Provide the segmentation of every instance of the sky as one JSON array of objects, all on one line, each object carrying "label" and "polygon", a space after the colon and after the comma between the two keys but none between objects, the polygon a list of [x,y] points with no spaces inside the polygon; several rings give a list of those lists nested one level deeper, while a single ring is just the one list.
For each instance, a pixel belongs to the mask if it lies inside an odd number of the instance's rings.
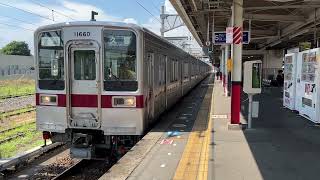
[{"label": "sky", "polygon": [[[0,0],[0,49],[8,43],[14,40],[27,42],[33,54],[33,33],[36,28],[43,25],[76,20],[90,20],[92,9],[100,14],[95,18],[99,21],[109,21],[133,23],[143,26],[160,35],[160,9],[161,5],[165,5],[167,13],[176,14],[176,12],[168,0]],[[165,36],[191,36],[191,34],[185,26],[166,33]],[[57,11],[52,14],[51,9]],[[139,3],[147,9],[147,10],[140,6]]]}]

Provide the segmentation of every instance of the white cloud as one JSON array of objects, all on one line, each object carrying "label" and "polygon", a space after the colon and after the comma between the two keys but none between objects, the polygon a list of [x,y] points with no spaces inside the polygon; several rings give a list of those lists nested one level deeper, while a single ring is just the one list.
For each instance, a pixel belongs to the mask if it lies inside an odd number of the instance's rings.
[{"label": "white cloud", "polygon": [[[165,36],[168,37],[177,37],[186,36],[192,39],[186,43],[190,45],[185,48],[190,52],[194,53],[195,52],[202,52],[202,48],[199,46],[197,42],[193,37],[191,33],[186,26],[181,26],[181,27],[171,30],[165,33]],[[144,27],[159,35],[161,34],[160,32],[161,24],[159,21],[152,17],[153,18],[149,18],[148,22],[141,25]],[[166,13],[169,14],[177,14],[176,10],[174,8],[171,4],[169,0],[165,0],[165,4]],[[172,16],[170,19],[169,17],[169,22],[165,20],[165,26],[168,27],[169,27],[169,23],[172,25],[174,21],[174,19]],[[160,16],[159,13],[158,16]]]},{"label": "white cloud", "polygon": [[[109,14],[100,8],[96,6],[90,4],[84,3],[79,3],[74,1],[66,0],[58,0],[58,4],[48,4],[48,8],[49,7],[68,16],[68,17],[62,15],[57,13],[54,13],[55,22],[48,19],[40,18],[35,22],[31,22],[36,25],[32,25],[27,23],[20,23],[16,25],[18,26],[30,29],[35,29],[40,26],[59,22],[72,21],[76,20],[81,21],[86,21],[90,19],[92,10],[96,11],[100,14],[96,18],[97,20],[106,21],[116,21],[121,22],[138,24],[137,20],[131,17],[124,18],[113,16]],[[12,27],[1,26],[0,31],[6,35],[0,37],[0,48],[11,41],[14,40],[24,41],[28,43],[30,48],[33,54],[33,32],[31,31],[16,28]],[[23,2],[15,4],[16,7],[27,10],[40,15],[48,18],[52,18],[51,11],[28,1]],[[147,22],[139,24],[150,30],[159,35],[160,35],[160,31],[161,25],[159,21],[152,17]],[[166,36],[191,36],[191,34],[187,28],[184,26],[165,33]],[[176,14],[176,12],[169,0],[165,0],[166,13],[171,14]],[[12,24],[9,19],[2,18],[0,22],[8,22],[8,24]],[[158,18],[161,14],[155,14]],[[67,18],[72,17],[73,19]]]},{"label": "white cloud", "polygon": [[[85,21],[90,20],[91,16],[91,10],[98,12],[100,14],[96,18],[97,20],[106,21],[113,21],[131,23],[138,23],[134,18],[127,18],[125,19],[107,14],[104,10],[92,5],[83,3],[72,2],[68,0],[59,0],[60,5],[47,5],[58,12],[63,12],[64,16],[58,13],[54,13],[54,22],[48,19],[52,19],[52,13],[47,9],[39,6],[33,3],[26,2],[14,4],[16,5],[14,6],[37,14],[47,18],[43,18],[37,17],[40,19],[36,22],[33,22],[34,25],[27,23],[20,23],[16,25],[28,29],[35,29],[41,26],[54,23],[70,21]],[[6,32],[6,36],[0,38],[0,48],[13,40],[24,41],[28,43],[32,53],[33,53],[33,46],[34,48],[33,39],[33,32],[28,30],[23,30],[23,29],[6,26],[1,26],[0,31]],[[2,18],[0,22],[6,22],[7,19],[8,24],[12,24],[9,19]],[[68,18],[71,17],[72,19]]]},{"label": "white cloud", "polygon": [[137,20],[136,20],[133,18],[127,18],[123,20],[123,22],[128,23],[138,24]]},{"label": "white cloud", "polygon": [[154,18],[149,18],[148,22],[141,25],[144,27],[148,29],[158,35],[160,35],[160,31],[161,25],[158,20],[157,20]]},{"label": "white cloud", "polygon": [[176,10],[174,8],[170,2],[169,0],[165,0],[165,7],[166,13],[173,14],[177,14]]}]

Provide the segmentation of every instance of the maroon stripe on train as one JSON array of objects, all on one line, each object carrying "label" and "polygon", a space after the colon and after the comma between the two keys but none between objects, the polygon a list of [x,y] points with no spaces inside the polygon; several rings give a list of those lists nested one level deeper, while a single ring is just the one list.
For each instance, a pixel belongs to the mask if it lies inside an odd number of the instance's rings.
[{"label": "maroon stripe on train", "polygon": [[40,102],[39,95],[40,94],[36,93],[36,105],[40,105]]},{"label": "maroon stripe on train", "polygon": [[74,107],[98,107],[98,102],[97,95],[80,94],[72,94],[71,97],[71,106]]},{"label": "maroon stripe on train", "polygon": [[58,107],[66,107],[66,95],[64,94],[57,94],[58,98]]},{"label": "maroon stripe on train", "polygon": [[[81,94],[72,94],[71,97],[71,103],[72,107],[86,107],[93,108],[98,106],[97,97],[97,95]],[[114,96],[108,95],[102,95],[101,100],[101,107],[104,108],[113,108],[112,105],[112,97],[117,95],[112,95]],[[58,107],[66,107],[66,95],[64,94],[57,94],[58,98]],[[136,108],[143,108],[144,106],[144,97],[143,95],[134,96],[136,97]],[[36,95],[36,105],[40,105],[40,101],[39,94],[38,92]],[[125,95],[118,95],[120,96],[127,96]]]}]

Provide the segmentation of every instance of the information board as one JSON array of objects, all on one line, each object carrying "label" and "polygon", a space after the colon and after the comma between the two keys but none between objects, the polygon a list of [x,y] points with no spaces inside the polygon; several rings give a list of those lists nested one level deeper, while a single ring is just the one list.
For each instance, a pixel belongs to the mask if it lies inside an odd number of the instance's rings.
[{"label": "information board", "polygon": [[[222,31],[220,32],[215,32],[214,35],[214,42],[212,42],[216,45],[220,45],[227,44],[226,41],[226,32]],[[250,40],[250,32],[248,31],[243,31],[243,42],[241,43],[245,44],[249,44]]]}]

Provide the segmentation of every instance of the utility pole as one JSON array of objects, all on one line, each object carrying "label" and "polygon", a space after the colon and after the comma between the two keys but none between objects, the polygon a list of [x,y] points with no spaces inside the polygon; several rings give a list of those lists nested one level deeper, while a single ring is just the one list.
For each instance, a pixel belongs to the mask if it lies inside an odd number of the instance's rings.
[{"label": "utility pole", "polygon": [[161,33],[161,37],[164,37],[164,33],[165,25],[164,27],[165,15],[165,6],[161,6],[161,16],[160,14],[161,22],[161,31],[160,29]]},{"label": "utility pole", "polygon": [[[161,12],[160,16],[161,22],[161,26],[160,33],[161,31],[161,36],[164,37],[164,33],[177,28],[183,26],[184,26],[184,24],[182,20],[179,15],[175,14],[166,14],[165,11],[165,6],[161,6]],[[164,23],[167,22],[166,24]]]},{"label": "utility pole", "polygon": [[[232,76],[231,101],[231,124],[240,124],[240,114],[241,106],[242,76],[242,40],[239,44],[235,43],[234,42],[232,52],[233,56]],[[240,27],[242,32],[243,29],[243,0],[233,0],[232,19],[233,17],[233,27]]]}]

